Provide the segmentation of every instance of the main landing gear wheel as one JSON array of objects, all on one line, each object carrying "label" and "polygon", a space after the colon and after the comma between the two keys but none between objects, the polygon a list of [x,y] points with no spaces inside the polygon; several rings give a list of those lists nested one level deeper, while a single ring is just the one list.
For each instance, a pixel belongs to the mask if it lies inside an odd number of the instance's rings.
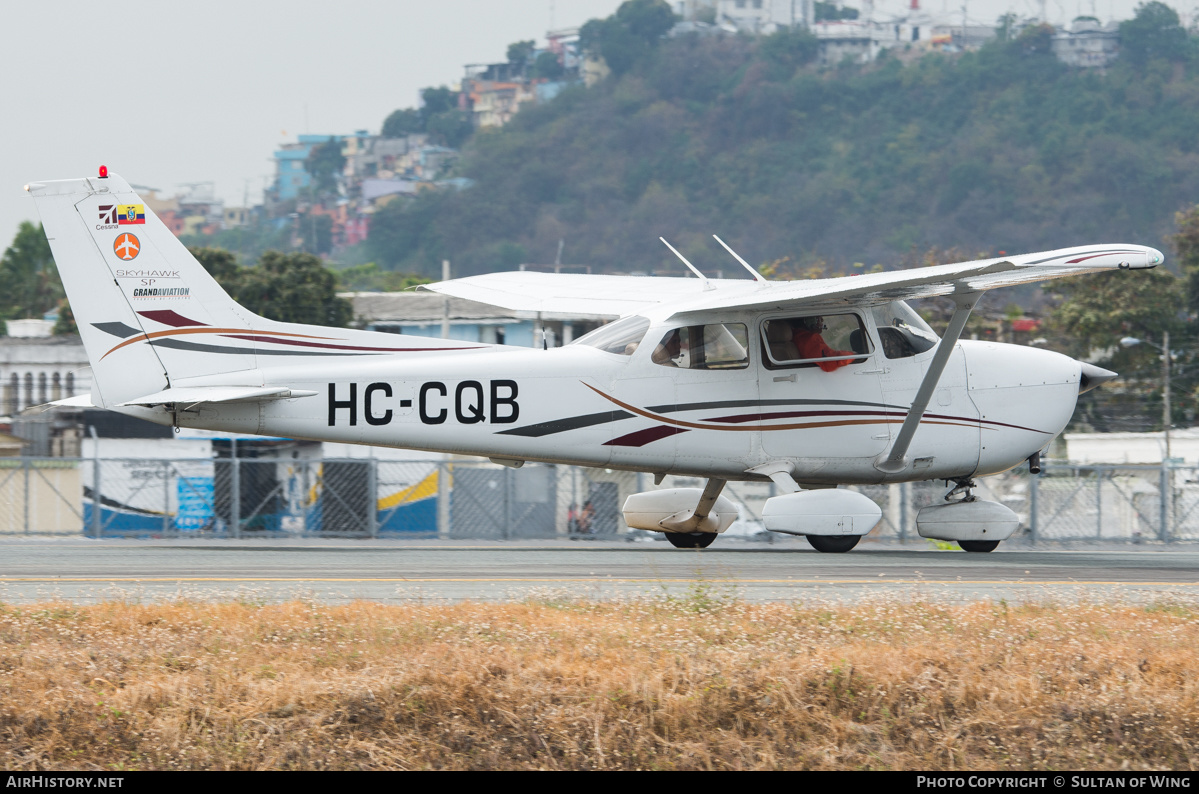
[{"label": "main landing gear wheel", "polygon": [[848,552],[856,546],[860,539],[860,535],[825,536],[807,535],[806,537],[811,546],[821,553],[841,553]]},{"label": "main landing gear wheel", "polygon": [[962,540],[957,543],[964,551],[983,553],[990,552],[998,547],[1000,541]]},{"label": "main landing gear wheel", "polygon": [[712,544],[717,537],[716,533],[700,532],[683,533],[677,532],[667,532],[665,534],[668,541],[676,548],[706,548]]}]

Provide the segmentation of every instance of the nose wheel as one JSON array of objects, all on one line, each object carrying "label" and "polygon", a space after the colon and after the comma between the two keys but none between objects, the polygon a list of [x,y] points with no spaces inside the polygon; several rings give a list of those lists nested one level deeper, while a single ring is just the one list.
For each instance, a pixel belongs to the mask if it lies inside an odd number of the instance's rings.
[{"label": "nose wheel", "polygon": [[703,532],[692,532],[688,533],[672,532],[665,533],[668,541],[676,548],[706,548],[712,544],[717,536],[715,533]]},{"label": "nose wheel", "polygon": [[845,553],[854,548],[862,537],[858,535],[826,536],[807,535],[806,537],[810,545],[818,551],[824,553]]},{"label": "nose wheel", "polygon": [[965,540],[958,541],[958,544],[964,551],[969,552],[987,553],[992,551],[998,547],[1000,541]]}]

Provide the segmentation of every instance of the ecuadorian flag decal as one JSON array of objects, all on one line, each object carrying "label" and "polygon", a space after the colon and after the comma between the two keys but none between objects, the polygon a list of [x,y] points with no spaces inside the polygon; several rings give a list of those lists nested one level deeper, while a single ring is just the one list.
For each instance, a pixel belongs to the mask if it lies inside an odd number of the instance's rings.
[{"label": "ecuadorian flag decal", "polygon": [[117,219],[119,225],[137,224],[145,224],[145,209],[143,204],[129,204],[127,205],[118,205],[117,210]]}]

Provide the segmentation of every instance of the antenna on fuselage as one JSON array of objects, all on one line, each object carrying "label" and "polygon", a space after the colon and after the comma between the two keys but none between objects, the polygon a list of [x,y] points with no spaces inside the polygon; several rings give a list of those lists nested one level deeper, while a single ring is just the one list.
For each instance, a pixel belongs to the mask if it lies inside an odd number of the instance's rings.
[{"label": "antenna on fuselage", "polygon": [[714,239],[727,251],[743,266],[749,271],[755,280],[761,283],[767,283],[767,279],[740,256],[718,236],[713,234]]},{"label": "antenna on fuselage", "polygon": [[689,262],[684,256],[662,237],[658,237],[674,254],[681,261],[703,282],[703,289],[708,290],[713,288],[706,276]]}]

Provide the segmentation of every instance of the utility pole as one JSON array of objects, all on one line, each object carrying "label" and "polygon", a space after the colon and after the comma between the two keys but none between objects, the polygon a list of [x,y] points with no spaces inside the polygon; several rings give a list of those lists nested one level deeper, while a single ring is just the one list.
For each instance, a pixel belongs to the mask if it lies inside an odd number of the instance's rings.
[{"label": "utility pole", "polygon": [[1163,423],[1164,433],[1165,459],[1168,463],[1171,456],[1171,440],[1170,436],[1171,416],[1170,371],[1170,339],[1168,331],[1163,331],[1163,382],[1164,386],[1163,397]]}]

